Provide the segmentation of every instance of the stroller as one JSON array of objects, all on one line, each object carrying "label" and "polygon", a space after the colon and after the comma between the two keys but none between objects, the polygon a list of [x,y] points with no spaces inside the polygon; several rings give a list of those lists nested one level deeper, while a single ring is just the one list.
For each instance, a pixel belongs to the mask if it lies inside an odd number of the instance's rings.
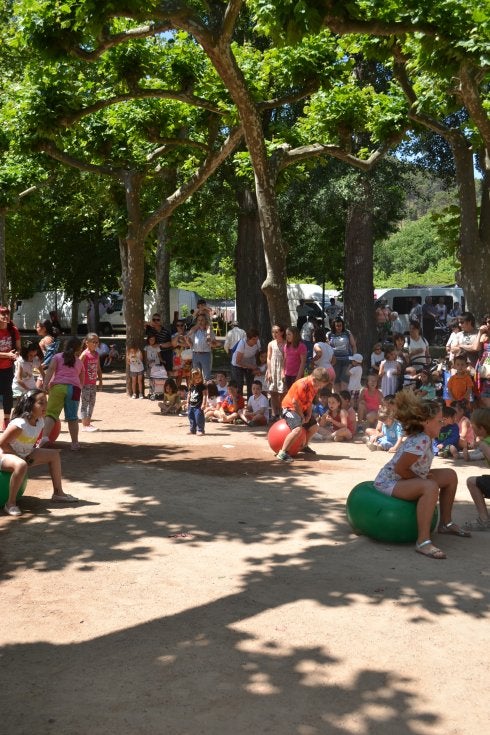
[{"label": "stroller", "polygon": [[150,368],[149,383],[149,398],[154,401],[158,398],[162,398],[164,393],[164,385],[168,375],[165,367],[160,364],[155,364]]}]

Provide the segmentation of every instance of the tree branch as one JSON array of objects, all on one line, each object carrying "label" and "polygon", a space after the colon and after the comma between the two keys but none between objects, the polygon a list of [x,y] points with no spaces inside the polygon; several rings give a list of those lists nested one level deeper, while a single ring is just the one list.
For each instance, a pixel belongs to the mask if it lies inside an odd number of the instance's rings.
[{"label": "tree branch", "polygon": [[274,153],[272,158],[275,159],[273,164],[277,173],[287,167],[312,158],[328,155],[344,162],[362,171],[366,172],[372,169],[378,162],[382,158],[386,155],[389,150],[399,143],[404,134],[404,130],[391,138],[384,143],[370,155],[368,159],[361,159],[345,151],[342,147],[331,144],[313,144],[291,149],[288,144],[281,145]]},{"label": "tree branch", "polygon": [[277,107],[280,107],[300,101],[319,89],[319,81],[316,80],[311,82],[303,89],[296,92],[291,92],[290,94],[280,97],[269,99],[257,104],[257,108],[260,110],[273,109]]},{"label": "tree branch", "polygon": [[482,96],[478,87],[478,72],[481,70],[475,70],[471,63],[466,62],[462,62],[459,73],[460,83],[459,95],[467,109],[470,116],[475,123],[485,143],[486,150],[490,150],[490,120],[487,113],[482,104]]},{"label": "tree branch", "polygon": [[206,159],[200,167],[190,178],[187,182],[180,187],[170,196],[165,199],[157,210],[144,221],[142,228],[145,238],[149,234],[154,227],[162,220],[170,216],[174,210],[189,198],[214,172],[218,167],[234,150],[244,134],[240,125],[232,130],[220,149],[209,154]]},{"label": "tree branch", "polygon": [[114,167],[88,163],[80,160],[60,150],[53,142],[46,140],[41,140],[36,146],[37,150],[64,164],[82,171],[102,175],[116,176],[120,174],[121,170]]},{"label": "tree branch", "polygon": [[151,162],[164,153],[169,147],[182,147],[193,148],[208,152],[210,147],[204,143],[197,142],[190,139],[174,138],[169,138],[157,141],[162,145],[146,156],[146,161]]},{"label": "tree branch", "polygon": [[104,100],[100,100],[78,111],[71,113],[65,115],[59,119],[59,124],[65,127],[68,127],[78,122],[84,117],[116,104],[139,99],[172,99],[189,105],[206,109],[217,114],[223,114],[222,110],[206,100],[188,93],[169,90],[150,90],[138,89],[138,91],[119,95]]},{"label": "tree branch", "polygon": [[[85,47],[79,46],[70,47],[66,49],[68,52],[81,59],[88,62],[93,62],[99,59],[102,54],[109,49],[132,40],[142,39],[172,30],[174,27],[171,21],[166,21],[162,22],[154,22],[110,36],[99,37],[98,42],[98,46],[92,50],[87,50]],[[120,13],[113,13],[111,17],[131,17],[130,13],[127,15]]]},{"label": "tree branch", "polygon": [[243,0],[229,0],[228,4],[226,8],[221,32],[219,40],[220,45],[228,46],[230,44],[235,27],[238,16],[243,5]]}]

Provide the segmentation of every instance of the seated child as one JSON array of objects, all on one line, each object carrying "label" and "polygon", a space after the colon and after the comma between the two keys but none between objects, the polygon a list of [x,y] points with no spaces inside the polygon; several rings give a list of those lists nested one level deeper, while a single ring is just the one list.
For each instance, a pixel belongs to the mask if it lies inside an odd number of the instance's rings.
[{"label": "seated child", "polygon": [[218,411],[218,421],[221,423],[235,423],[240,420],[239,413],[240,410],[244,409],[245,405],[243,396],[238,394],[238,383],[234,380],[230,380],[228,384],[227,393],[226,397],[222,401]]},{"label": "seated child", "polygon": [[217,388],[219,397],[221,402],[227,395],[228,382],[226,374],[223,372],[217,372],[215,377],[215,381]]},{"label": "seated child", "polygon": [[[467,401],[464,400],[460,401],[452,401],[451,406],[455,411],[455,421],[458,425],[459,431],[459,437],[458,448],[462,451],[464,461],[470,461],[470,450],[475,450],[475,434],[470,420],[465,414],[469,409],[469,405]],[[483,459],[483,455],[478,450],[478,459]],[[472,452],[473,459],[475,452]]]},{"label": "seated child", "polygon": [[342,407],[347,413],[348,428],[354,436],[357,429],[357,419],[356,412],[351,404],[352,400],[351,394],[349,390],[343,390],[339,392]]},{"label": "seated child", "polygon": [[381,407],[379,414],[379,421],[376,429],[370,429],[366,431],[367,436],[365,437],[366,445],[370,451],[380,450],[395,453],[400,446],[403,440],[403,429],[399,421],[394,418],[393,412],[385,407]]},{"label": "seated child", "polygon": [[350,431],[348,423],[348,412],[342,408],[342,400],[339,394],[333,392],[327,399],[328,411],[321,416],[318,422],[318,431],[325,439],[337,442],[346,441],[350,441],[353,437],[353,433]]},{"label": "seated child", "polygon": [[[486,474],[467,478],[467,486],[478,512],[478,516],[476,520],[465,524],[465,529],[473,531],[485,531],[490,532],[490,518],[485,500],[490,497],[490,474]],[[490,465],[490,408],[486,407],[477,409],[473,412],[471,420],[475,435],[479,437],[480,441],[479,446],[488,465]]]},{"label": "seated child", "polygon": [[382,342],[378,342],[373,346],[373,350],[371,354],[370,361],[370,366],[373,371],[379,372],[380,363],[384,360],[384,353],[382,349]]},{"label": "seated child", "polygon": [[365,424],[369,427],[375,427],[378,420],[378,412],[384,397],[378,387],[378,373],[371,371],[367,377],[367,382],[365,387],[361,391],[359,396],[358,413],[358,422]]},{"label": "seated child", "polygon": [[169,378],[164,382],[163,395],[163,400],[158,403],[162,415],[178,415],[181,410],[181,400],[178,388],[174,379]]},{"label": "seated child", "polygon": [[442,426],[438,437],[433,440],[433,451],[435,456],[446,458],[450,456],[454,458],[458,458],[459,429],[455,419],[455,409],[448,406],[443,406],[442,411]]},{"label": "seated child", "polygon": [[248,400],[246,408],[243,410],[239,411],[239,417],[250,426],[262,426],[267,425],[269,417],[269,402],[267,398],[262,392],[262,384],[260,380],[257,379],[252,382],[252,394]]},{"label": "seated child", "polygon": [[430,372],[426,369],[422,369],[422,370],[417,376],[415,383],[415,392],[423,398],[430,399],[436,399],[436,388],[432,381]]},{"label": "seated child", "polygon": [[214,381],[208,381],[207,388],[208,386],[208,397],[207,404],[205,412],[205,419],[208,421],[214,421],[218,420],[218,412],[221,401],[218,391],[218,387]]}]

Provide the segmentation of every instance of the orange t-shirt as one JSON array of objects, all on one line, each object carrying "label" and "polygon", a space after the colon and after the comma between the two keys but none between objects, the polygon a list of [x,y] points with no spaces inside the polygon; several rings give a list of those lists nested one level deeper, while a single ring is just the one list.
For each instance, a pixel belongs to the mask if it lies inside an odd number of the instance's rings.
[{"label": "orange t-shirt", "polygon": [[313,384],[313,380],[312,376],[308,376],[295,381],[292,385],[282,401],[282,408],[296,410],[295,399],[300,405],[304,414],[306,414],[309,410],[313,402],[313,400],[318,390]]},{"label": "orange t-shirt", "polygon": [[460,400],[464,399],[467,393],[468,389],[473,389],[473,380],[467,373],[463,375],[455,374],[449,378],[447,386],[449,393],[453,400]]}]

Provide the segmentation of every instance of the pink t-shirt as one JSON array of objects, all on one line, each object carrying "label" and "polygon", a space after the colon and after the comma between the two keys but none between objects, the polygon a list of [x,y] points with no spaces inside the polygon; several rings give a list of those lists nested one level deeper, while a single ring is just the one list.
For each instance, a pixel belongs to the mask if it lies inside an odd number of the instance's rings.
[{"label": "pink t-shirt", "polygon": [[63,361],[63,353],[59,353],[53,356],[52,361],[54,364],[54,373],[49,385],[55,385],[59,384],[66,385],[72,385],[81,388],[84,378],[84,367],[79,357],[75,358],[75,365],[72,367],[65,365]]},{"label": "pink t-shirt", "polygon": [[82,354],[80,359],[84,367],[84,380],[83,385],[96,385],[98,374],[99,356],[97,352],[92,352],[87,349]]},{"label": "pink t-shirt", "polygon": [[284,346],[284,373],[288,376],[297,376],[299,369],[302,355],[306,356],[307,352],[306,345],[301,341],[296,348],[290,344],[286,343]]}]

